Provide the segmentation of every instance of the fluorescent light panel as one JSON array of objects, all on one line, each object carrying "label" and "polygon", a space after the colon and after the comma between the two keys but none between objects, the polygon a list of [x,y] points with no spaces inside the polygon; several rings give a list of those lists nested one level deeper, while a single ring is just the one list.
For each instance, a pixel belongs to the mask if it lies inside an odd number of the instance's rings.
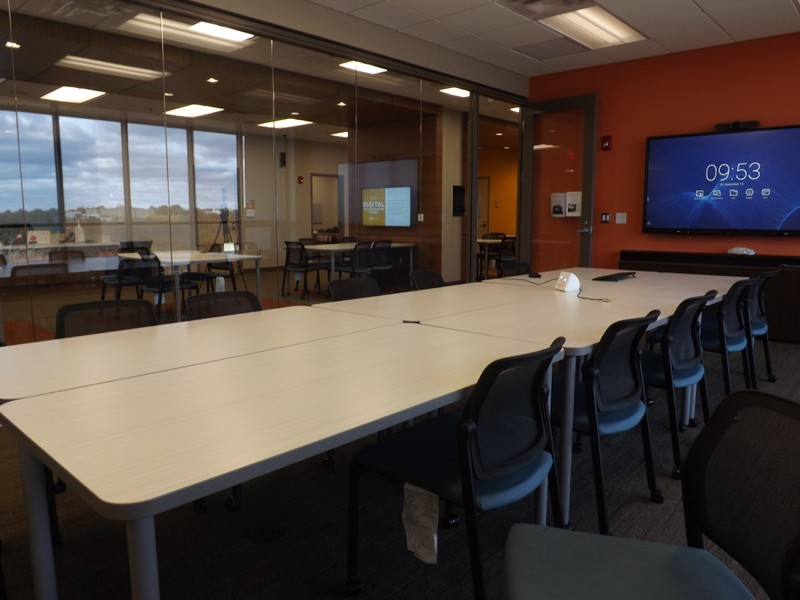
[{"label": "fluorescent light panel", "polygon": [[41,99],[53,101],[73,103],[83,103],[103,95],[107,92],[67,86],[63,86],[41,97]]},{"label": "fluorescent light panel", "polygon": [[343,132],[339,132],[333,133],[331,135],[332,137],[347,138],[349,137],[349,132],[347,131],[341,131]]},{"label": "fluorescent light panel", "polygon": [[213,49],[225,52],[233,52],[253,42],[253,37],[242,42],[238,42],[211,36],[192,29],[192,25],[169,19],[162,19],[157,16],[141,13],[119,25],[118,29],[125,32],[141,35],[154,39],[160,40],[163,32],[164,39],[202,49]]},{"label": "fluorescent light panel", "polygon": [[192,118],[195,118],[222,111],[222,108],[215,107],[196,104],[192,104],[167,111],[165,114],[173,116]]},{"label": "fluorescent light panel", "polygon": [[[153,70],[108,62],[71,55],[68,55],[55,63],[56,66],[97,73],[122,77],[143,81],[149,81],[161,78],[162,72]],[[164,73],[163,75],[169,75],[169,73]]]},{"label": "fluorescent light panel", "polygon": [[255,37],[251,34],[222,26],[206,22],[199,22],[190,26],[189,29],[215,38],[237,43],[241,43]]},{"label": "fluorescent light panel", "polygon": [[470,92],[466,90],[460,88],[454,87],[449,88],[441,89],[440,92],[446,94],[457,97],[465,98],[470,96]]},{"label": "fluorescent light panel", "polygon": [[312,122],[299,119],[287,118],[271,122],[267,122],[259,124],[258,126],[269,128],[280,129],[290,128],[305,125],[312,124]]},{"label": "fluorescent light panel", "polygon": [[646,39],[643,35],[600,7],[595,6],[542,19],[538,21],[561,34],[591,49],[596,49],[640,41]]},{"label": "fluorescent light panel", "polygon": [[357,61],[348,61],[340,64],[339,66],[345,68],[356,71],[361,73],[372,74],[372,75],[386,72],[386,69],[365,63]]}]

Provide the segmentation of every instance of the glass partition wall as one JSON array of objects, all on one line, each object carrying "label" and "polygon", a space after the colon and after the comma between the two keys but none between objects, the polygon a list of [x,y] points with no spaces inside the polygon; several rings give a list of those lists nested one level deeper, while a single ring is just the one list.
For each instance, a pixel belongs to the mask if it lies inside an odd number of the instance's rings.
[{"label": "glass partition wall", "polygon": [[[68,303],[140,296],[163,304],[162,323],[175,317],[173,294],[144,293],[137,285],[116,287],[120,260],[135,259],[124,245],[148,247],[164,261],[167,282],[173,270],[205,270],[205,264],[168,264],[185,251],[219,249],[252,257],[235,263],[237,288],[259,291],[264,307],[327,301],[328,272],[323,269],[320,290],[314,289],[315,273],[309,276],[309,295],[301,299],[302,277],[290,272],[282,295],[286,241],[303,240],[306,244],[392,240],[394,269],[380,281],[386,291],[407,289],[410,269],[435,269],[449,282],[474,280],[477,223],[516,234],[519,117],[514,101],[476,93],[474,88],[454,97],[441,90],[468,86],[405,71],[385,60],[355,56],[348,51],[278,35],[257,23],[235,26],[193,16],[175,4],[167,12],[131,2],[6,0],[0,67],[0,259],[0,302],[4,343],[19,343],[53,338],[57,307]],[[478,206],[478,190],[486,188],[485,206]],[[201,293],[212,287],[200,282]]]}]

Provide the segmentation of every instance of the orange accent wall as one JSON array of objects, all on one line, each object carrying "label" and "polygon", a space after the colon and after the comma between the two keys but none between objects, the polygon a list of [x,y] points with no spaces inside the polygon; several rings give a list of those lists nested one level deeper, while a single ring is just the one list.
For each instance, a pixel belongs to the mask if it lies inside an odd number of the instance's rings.
[{"label": "orange accent wall", "polygon": [[499,231],[511,235],[516,235],[516,201],[518,193],[517,168],[518,163],[516,154],[508,151],[480,150],[478,165],[478,177],[489,177],[489,231]]},{"label": "orange accent wall", "polygon": [[[724,252],[731,246],[749,246],[761,254],[800,255],[800,238],[646,234],[641,233],[644,178],[645,138],[653,136],[713,131],[715,123],[758,120],[762,127],[800,125],[800,38],[800,33],[530,78],[529,99],[535,102],[592,93],[597,93],[598,117],[594,212],[593,267],[618,267],[619,251],[623,249]],[[613,150],[599,151],[599,136],[613,135]],[[627,212],[627,225],[613,223],[616,212]],[[600,224],[600,212],[612,212],[612,224]]]}]

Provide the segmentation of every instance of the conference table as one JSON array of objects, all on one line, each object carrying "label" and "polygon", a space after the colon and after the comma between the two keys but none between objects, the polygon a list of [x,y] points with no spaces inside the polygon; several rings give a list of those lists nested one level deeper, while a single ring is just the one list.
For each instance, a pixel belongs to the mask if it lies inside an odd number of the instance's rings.
[{"label": "conference table", "polygon": [[[191,269],[192,265],[223,262],[242,262],[251,260],[255,262],[256,294],[260,299],[261,288],[260,273],[260,264],[261,256],[256,254],[240,254],[232,252],[204,252],[193,250],[156,251],[152,253],[157,256],[163,267],[168,267],[171,271],[173,279],[173,289],[176,295],[175,304],[175,321],[181,321],[181,303],[178,296],[180,288],[180,277],[182,272]],[[135,260],[140,258],[139,253],[130,253],[120,252],[118,257]],[[164,298],[158,298],[157,301],[161,302]]]},{"label": "conference table", "polygon": [[[604,270],[573,270],[584,284],[580,294],[555,291],[552,281],[558,272],[544,273],[541,280],[512,278],[304,307],[296,307],[4,348],[4,363],[18,376],[0,381],[0,398],[17,400],[0,405],[0,420],[17,439],[37,599],[58,597],[42,466],[48,467],[101,516],[126,523],[133,598],[159,598],[155,515],[407,421],[465,398],[485,366],[496,358],[543,349],[558,335],[565,335],[566,378],[574,380],[576,359],[589,353],[609,323],[659,308],[663,322],[683,297],[700,294],[713,287],[723,294],[736,278],[642,273],[635,279],[609,284],[590,280]],[[562,444],[558,473],[568,492],[571,463],[563,465],[566,447]],[[572,400],[566,392],[562,401],[572,419]],[[563,421],[563,431],[571,431],[571,421]],[[49,376],[42,363],[56,370]]]},{"label": "conference table", "polygon": [[[720,298],[739,277],[647,272],[619,281],[593,281],[595,277],[619,272],[611,269],[577,268],[570,270],[581,282],[581,292],[562,292],[554,289],[560,271],[543,272],[540,278],[531,278],[526,275],[486,280],[481,282],[414,292],[316,305],[327,310],[394,318],[443,329],[464,331],[488,337],[547,344],[558,336],[564,336],[563,385],[562,408],[561,432],[570,432],[573,428],[575,382],[578,375],[577,365],[581,358],[588,356],[609,325],[621,319],[643,316],[653,309],[660,310],[660,316],[652,327],[663,325],[683,299],[716,290]],[[562,434],[558,457],[558,470],[564,518],[569,522],[572,466],[572,438]]]}]

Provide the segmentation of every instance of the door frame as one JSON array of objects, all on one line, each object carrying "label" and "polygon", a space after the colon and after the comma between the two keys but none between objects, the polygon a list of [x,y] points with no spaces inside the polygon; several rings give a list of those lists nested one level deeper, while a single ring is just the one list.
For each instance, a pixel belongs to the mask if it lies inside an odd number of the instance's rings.
[{"label": "door frame", "polygon": [[528,104],[523,108],[522,155],[522,164],[520,180],[520,198],[527,198],[528,202],[519,202],[518,227],[520,260],[530,263],[533,209],[533,169],[534,121],[536,114],[575,109],[584,109],[584,147],[582,189],[581,218],[579,257],[579,266],[590,267],[592,263],[592,245],[594,202],[594,181],[597,141],[597,97],[594,93]]}]

